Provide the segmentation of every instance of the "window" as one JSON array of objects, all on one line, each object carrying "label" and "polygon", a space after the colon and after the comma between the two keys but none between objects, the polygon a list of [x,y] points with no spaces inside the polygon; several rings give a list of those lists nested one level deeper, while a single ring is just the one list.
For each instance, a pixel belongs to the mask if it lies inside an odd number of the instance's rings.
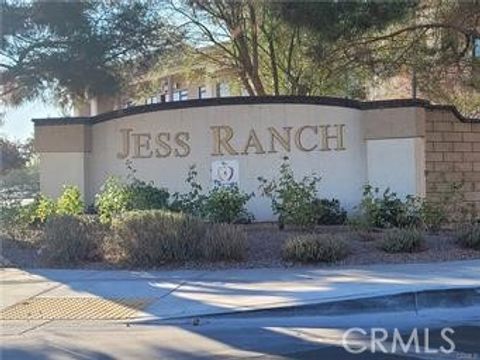
[{"label": "window", "polygon": [[188,100],[188,90],[181,90],[180,93],[180,101],[187,100]]},{"label": "window", "polygon": [[216,96],[219,97],[223,97],[228,96],[230,95],[229,91],[229,87],[227,83],[223,82],[222,83],[218,83],[216,86]]},{"label": "window", "polygon": [[145,104],[154,104],[159,102],[157,96],[152,96],[150,97],[145,100]]},{"label": "window", "polygon": [[202,99],[207,97],[207,91],[206,86],[200,86],[198,89],[198,99]]},{"label": "window", "polygon": [[479,59],[480,59],[480,38],[475,38],[474,41],[474,58]]},{"label": "window", "polygon": [[173,93],[173,101],[181,101],[188,100],[188,90],[184,89],[182,90],[178,90]]}]

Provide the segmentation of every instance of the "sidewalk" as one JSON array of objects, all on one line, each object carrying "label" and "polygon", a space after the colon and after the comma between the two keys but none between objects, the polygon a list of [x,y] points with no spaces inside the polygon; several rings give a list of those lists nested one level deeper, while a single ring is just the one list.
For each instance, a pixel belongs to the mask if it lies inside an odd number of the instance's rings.
[{"label": "sidewalk", "polygon": [[0,310],[28,299],[50,298],[136,298],[149,299],[149,306],[137,313],[134,320],[169,319],[179,317],[207,315],[236,311],[265,309],[373,297],[425,290],[480,287],[480,260],[441,263],[361,266],[346,268],[317,269],[311,268],[273,269],[238,269],[207,271],[103,271],[36,269],[29,270],[7,269],[0,271],[1,293]]}]

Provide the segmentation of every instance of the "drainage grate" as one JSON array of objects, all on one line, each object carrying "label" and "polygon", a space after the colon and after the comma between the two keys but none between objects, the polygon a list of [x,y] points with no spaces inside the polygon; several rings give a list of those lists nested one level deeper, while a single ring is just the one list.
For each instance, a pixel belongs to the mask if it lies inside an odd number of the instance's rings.
[{"label": "drainage grate", "polygon": [[110,299],[90,297],[39,297],[30,299],[20,303],[15,304],[0,311],[0,320],[116,320],[127,319],[135,317],[138,312],[146,308],[154,300],[151,298],[110,298]]}]

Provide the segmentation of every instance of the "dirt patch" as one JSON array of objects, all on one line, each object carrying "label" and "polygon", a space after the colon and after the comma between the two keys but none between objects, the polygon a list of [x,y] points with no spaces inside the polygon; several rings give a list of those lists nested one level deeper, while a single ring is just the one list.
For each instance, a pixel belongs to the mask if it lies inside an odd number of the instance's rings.
[{"label": "dirt patch", "polygon": [[[480,258],[480,251],[462,248],[458,245],[453,232],[447,231],[437,234],[425,234],[426,250],[415,253],[388,254],[379,248],[382,235],[381,233],[374,234],[372,241],[366,241],[345,226],[324,226],[315,228],[314,233],[332,233],[344,236],[351,249],[351,254],[342,261],[333,265],[355,265],[397,263],[428,262],[462,260]],[[247,226],[249,247],[247,266],[255,267],[260,266],[294,266],[298,264],[287,263],[281,259],[281,250],[285,241],[290,237],[305,232],[297,229],[289,229],[281,231],[273,224],[255,224]],[[314,266],[333,266],[330,264],[315,264]]]},{"label": "dirt patch", "polygon": [[[454,233],[449,231],[445,231],[438,234],[425,234],[426,250],[416,253],[387,254],[378,247],[381,240],[381,233],[373,234],[372,239],[368,242],[345,226],[321,226],[311,231],[317,233],[332,233],[344,236],[350,247],[351,253],[347,258],[340,262],[333,264],[312,264],[311,267],[324,267],[375,264],[426,262],[432,262],[475,259],[480,258],[480,251],[462,248],[456,243]],[[276,225],[271,223],[262,223],[258,224],[243,225],[247,233],[247,257],[245,261],[233,263],[203,263],[193,262],[178,264],[169,264],[158,268],[164,269],[187,268],[194,269],[248,268],[261,267],[284,267],[305,266],[305,265],[286,262],[282,259],[282,248],[285,241],[290,237],[307,232],[300,229],[290,228],[280,231]],[[35,267],[43,266],[40,255],[41,251],[38,245],[27,242],[9,240],[5,238],[0,238],[1,254],[0,262],[2,266]],[[110,269],[118,267],[107,263],[90,263],[80,265],[81,268],[94,269]]]}]

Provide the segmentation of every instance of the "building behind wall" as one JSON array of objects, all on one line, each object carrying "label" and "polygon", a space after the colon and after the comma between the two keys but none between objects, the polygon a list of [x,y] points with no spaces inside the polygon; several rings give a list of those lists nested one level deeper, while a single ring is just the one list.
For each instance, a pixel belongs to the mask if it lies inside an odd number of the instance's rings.
[{"label": "building behind wall", "polygon": [[[219,68],[211,68],[203,64],[199,64],[195,70],[189,73],[180,67],[176,68],[171,68],[167,67],[158,73],[148,76],[142,76],[121,93],[114,96],[97,96],[90,99],[86,103],[75,105],[73,115],[78,117],[93,116],[103,113],[132,107],[142,105],[175,102],[189,100],[226,97],[231,96],[243,96],[247,93],[237,84],[235,75],[231,71]],[[143,91],[144,95],[140,96],[136,93],[143,85],[151,90]],[[191,74],[195,71],[195,75]]]}]

